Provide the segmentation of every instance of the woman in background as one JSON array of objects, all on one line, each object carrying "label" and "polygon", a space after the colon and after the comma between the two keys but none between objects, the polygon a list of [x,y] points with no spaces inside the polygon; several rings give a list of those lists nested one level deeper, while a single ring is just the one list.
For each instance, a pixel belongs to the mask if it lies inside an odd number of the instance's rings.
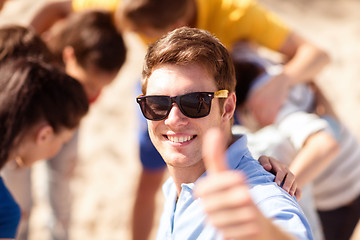
[{"label": "woman in background", "polygon": [[[4,62],[0,65],[0,170],[9,160],[15,160],[19,167],[24,167],[29,166],[38,160],[50,158],[55,155],[61,148],[64,143],[71,139],[82,118],[88,111],[88,103],[86,95],[80,83],[67,75],[62,71],[38,61],[26,59],[15,59]],[[19,207],[5,186],[0,175],[0,239],[15,239],[17,227],[20,217],[20,211]]]}]

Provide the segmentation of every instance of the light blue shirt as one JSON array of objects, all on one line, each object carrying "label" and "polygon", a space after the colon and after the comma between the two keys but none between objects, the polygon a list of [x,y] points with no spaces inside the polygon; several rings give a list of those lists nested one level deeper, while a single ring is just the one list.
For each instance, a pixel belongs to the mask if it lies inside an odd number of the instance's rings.
[{"label": "light blue shirt", "polygon": [[[246,136],[243,136],[228,148],[227,155],[228,163],[231,169],[235,169],[243,171],[246,175],[250,190],[253,200],[265,216],[272,219],[274,223],[281,227],[284,231],[288,232],[299,239],[313,239],[309,225],[303,212],[295,199],[288,194],[274,183],[274,175],[265,171],[259,163],[253,159],[247,147],[247,143]],[[220,233],[205,221],[206,216],[203,211],[198,199],[193,199],[192,190],[196,184],[193,183],[181,185],[182,189],[178,199],[175,184],[171,176],[162,187],[166,198],[164,208],[159,227],[157,238],[159,240],[185,240],[202,239],[206,240],[213,239],[223,239]]]}]

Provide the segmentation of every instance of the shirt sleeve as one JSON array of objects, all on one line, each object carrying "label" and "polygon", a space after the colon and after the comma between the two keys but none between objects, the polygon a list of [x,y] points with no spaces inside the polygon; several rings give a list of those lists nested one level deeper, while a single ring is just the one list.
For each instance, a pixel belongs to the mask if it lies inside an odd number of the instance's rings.
[{"label": "shirt sleeve", "polygon": [[253,41],[272,50],[278,50],[282,45],[290,33],[288,26],[277,16],[259,4],[254,0],[197,0],[198,6],[198,12],[197,27],[210,31],[212,33],[220,39],[226,47],[231,48],[237,41],[244,40]]},{"label": "shirt sleeve", "polygon": [[299,150],[301,149],[307,139],[313,134],[320,131],[324,131],[330,133],[336,140],[337,135],[333,128],[329,124],[325,119],[321,119],[318,115],[310,113],[304,112],[296,112],[289,115],[282,120],[278,125],[279,130],[288,136],[290,140],[296,149]]},{"label": "shirt sleeve", "polygon": [[272,219],[272,222],[284,231],[295,237],[302,240],[312,240],[313,238],[310,226],[303,212],[298,204],[295,199],[288,194],[274,183],[270,183],[272,184],[258,185],[250,189],[253,199],[255,203],[261,211],[267,218]]}]

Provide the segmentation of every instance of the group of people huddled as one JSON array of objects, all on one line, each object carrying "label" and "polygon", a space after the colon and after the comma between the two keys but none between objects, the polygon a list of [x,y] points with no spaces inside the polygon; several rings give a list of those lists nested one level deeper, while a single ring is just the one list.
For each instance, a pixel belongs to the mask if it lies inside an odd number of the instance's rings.
[{"label": "group of people huddled", "polygon": [[[132,239],[148,239],[154,222],[155,194],[162,184],[165,197],[164,208],[158,227],[157,239],[281,239],[349,240],[360,218],[360,147],[354,136],[339,122],[315,82],[315,76],[330,62],[327,53],[293,31],[277,16],[253,0],[64,0],[46,2],[27,26],[13,25],[0,27],[0,239],[29,239],[29,219],[32,207],[31,190],[31,165],[38,160],[46,160],[49,177],[49,198],[55,221],[51,229],[52,239],[70,240],[71,200],[70,182],[77,160],[77,147],[80,122],[106,86],[114,80],[126,59],[127,46],[122,34],[126,32],[136,32],[148,47],[136,91],[141,93],[135,100],[139,105],[139,149],[142,166],[132,217]],[[265,57],[259,49],[264,47],[282,55],[282,61]],[[166,171],[170,176],[166,182],[161,181]],[[0,1],[1,8],[7,1]]]}]

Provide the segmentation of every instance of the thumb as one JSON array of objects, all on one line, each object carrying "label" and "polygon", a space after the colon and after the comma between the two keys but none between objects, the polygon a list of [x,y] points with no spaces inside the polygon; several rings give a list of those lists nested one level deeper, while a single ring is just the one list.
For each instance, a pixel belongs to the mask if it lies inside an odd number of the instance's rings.
[{"label": "thumb", "polygon": [[205,166],[209,174],[218,173],[227,170],[228,168],[225,156],[225,147],[226,141],[225,143],[224,137],[220,129],[216,128],[211,128],[213,129],[209,129],[205,135],[203,143],[203,158]]}]

